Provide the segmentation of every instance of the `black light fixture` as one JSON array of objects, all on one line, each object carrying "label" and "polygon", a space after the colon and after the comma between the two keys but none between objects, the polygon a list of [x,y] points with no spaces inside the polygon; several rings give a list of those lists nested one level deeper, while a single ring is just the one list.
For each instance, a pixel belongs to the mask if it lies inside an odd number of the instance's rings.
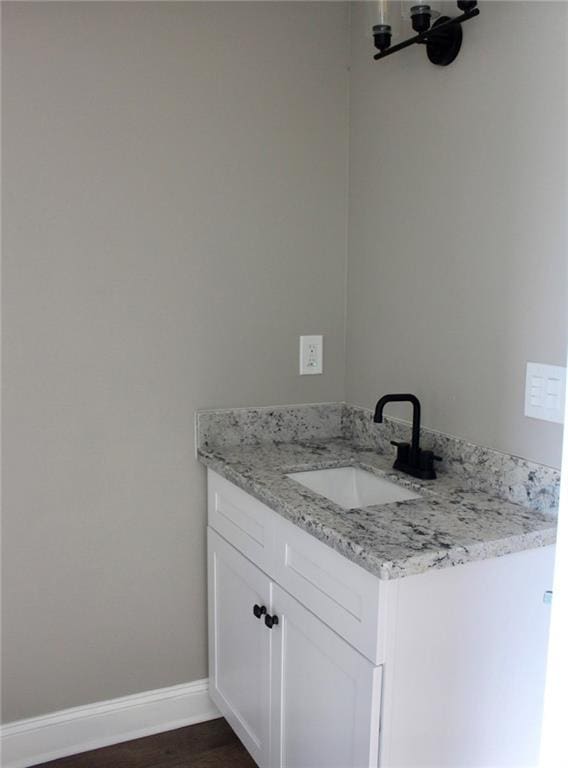
[{"label": "black light fixture", "polygon": [[[458,0],[457,5],[462,14],[455,17],[439,16],[426,1],[418,0],[410,9],[410,16],[412,27],[417,34],[391,47],[392,30],[387,18],[387,0],[378,0],[378,23],[373,26],[373,36],[375,48],[380,52],[374,55],[375,60],[381,59],[414,44],[425,44],[428,58],[432,63],[441,66],[446,66],[455,60],[460,50],[462,42],[461,23],[477,16],[480,12],[477,7],[477,0]],[[438,18],[432,23],[434,17]]]}]

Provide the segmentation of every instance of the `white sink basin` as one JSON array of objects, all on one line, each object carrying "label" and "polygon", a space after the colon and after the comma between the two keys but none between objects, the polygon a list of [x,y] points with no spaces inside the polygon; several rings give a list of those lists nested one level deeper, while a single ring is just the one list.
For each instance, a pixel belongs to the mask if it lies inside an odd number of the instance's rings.
[{"label": "white sink basin", "polygon": [[396,484],[359,468],[353,467],[343,467],[330,469],[290,473],[288,477],[329,499],[345,509],[361,508],[370,506],[420,498],[420,495]]}]

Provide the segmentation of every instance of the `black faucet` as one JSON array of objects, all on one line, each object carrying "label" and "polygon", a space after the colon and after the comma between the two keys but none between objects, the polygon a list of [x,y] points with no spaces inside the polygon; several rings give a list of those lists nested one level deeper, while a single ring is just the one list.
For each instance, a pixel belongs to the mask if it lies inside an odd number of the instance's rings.
[{"label": "black faucet", "polygon": [[421,407],[418,398],[411,394],[387,394],[380,398],[375,406],[374,423],[383,423],[383,409],[388,402],[409,402],[413,405],[412,439],[411,444],[405,442],[391,441],[391,444],[397,447],[397,457],[392,467],[419,479],[435,479],[434,460],[442,460],[431,451],[421,449],[419,445],[420,433],[420,421]]}]

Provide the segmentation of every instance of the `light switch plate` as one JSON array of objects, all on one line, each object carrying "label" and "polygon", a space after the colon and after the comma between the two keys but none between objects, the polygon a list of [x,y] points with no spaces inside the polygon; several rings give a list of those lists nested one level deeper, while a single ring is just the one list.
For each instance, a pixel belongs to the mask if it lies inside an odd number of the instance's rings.
[{"label": "light switch plate", "polygon": [[306,335],[300,337],[300,375],[322,374],[323,370],[323,337],[320,335]]},{"label": "light switch plate", "polygon": [[525,415],[529,417],[563,424],[566,386],[566,367],[528,362],[526,372],[525,403]]}]

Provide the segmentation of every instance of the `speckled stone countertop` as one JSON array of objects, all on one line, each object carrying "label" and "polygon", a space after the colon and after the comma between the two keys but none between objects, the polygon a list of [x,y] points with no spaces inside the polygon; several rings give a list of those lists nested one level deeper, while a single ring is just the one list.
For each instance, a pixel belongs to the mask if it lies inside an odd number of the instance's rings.
[{"label": "speckled stone countertop", "polygon": [[[392,469],[393,456],[358,446],[343,436],[322,439],[281,442],[274,440],[252,444],[218,445],[203,443],[198,446],[198,457],[203,463],[265,504],[273,510],[381,579],[393,579],[421,573],[430,569],[447,567],[553,544],[556,533],[556,520],[549,515],[490,495],[477,489],[471,478],[449,472],[441,473],[436,480],[425,481],[417,480]],[[287,473],[343,466],[357,466],[418,492],[422,498],[357,509],[346,510],[287,477]]]}]

